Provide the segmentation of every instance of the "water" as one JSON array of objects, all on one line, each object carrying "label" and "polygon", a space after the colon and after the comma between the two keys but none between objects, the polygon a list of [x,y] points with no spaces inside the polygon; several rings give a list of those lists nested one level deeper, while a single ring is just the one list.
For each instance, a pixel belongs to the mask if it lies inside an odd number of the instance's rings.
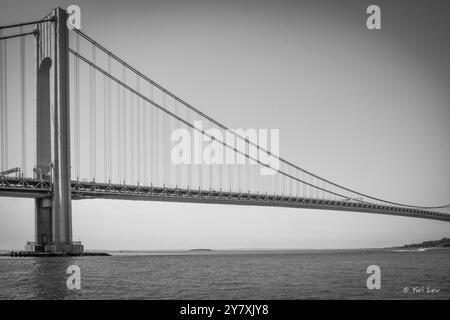
[{"label": "water", "polygon": [[[219,252],[119,255],[108,257],[37,258],[0,258],[0,299],[450,299],[450,250],[436,249],[419,252],[383,250],[344,250],[245,252]],[[66,285],[66,267],[76,264],[81,268],[81,290],[69,290]],[[367,290],[367,267],[373,263],[381,268],[381,290]],[[412,287],[425,288],[423,293],[414,293]],[[440,289],[438,293],[427,293],[427,288]],[[408,287],[409,293],[403,293],[404,287]]]}]

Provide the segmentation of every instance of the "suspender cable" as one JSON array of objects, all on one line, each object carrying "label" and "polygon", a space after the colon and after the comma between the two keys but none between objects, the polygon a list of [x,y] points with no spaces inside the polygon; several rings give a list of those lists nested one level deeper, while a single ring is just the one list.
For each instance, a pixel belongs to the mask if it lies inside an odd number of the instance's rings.
[{"label": "suspender cable", "polygon": [[[92,113],[93,117],[93,123],[92,121],[93,127],[93,137],[92,135],[93,141],[93,178],[96,179],[97,172],[96,171],[96,167],[97,163],[96,159],[97,149],[97,129],[96,131],[97,125],[97,120],[96,122],[97,114],[97,109],[96,111],[97,103],[97,97],[96,93],[97,87],[97,73],[95,69],[94,69],[92,74],[93,80],[93,89],[92,93],[93,105]],[[93,50],[93,63],[96,64],[96,48],[94,45]]]},{"label": "suspender cable", "polygon": [[[166,125],[165,132],[165,138],[164,142],[165,150],[165,161],[167,172],[167,182],[168,186],[172,187],[172,179],[173,175],[170,156],[169,152],[170,148],[170,133],[171,117],[165,115],[165,127]],[[167,107],[168,102],[167,99],[167,95],[166,97],[166,109]]]},{"label": "suspender cable", "polygon": [[[27,174],[26,161],[26,121],[27,117],[26,112],[26,98],[25,75],[25,38],[21,36],[20,43],[20,82],[21,104],[21,125],[22,129],[21,136],[21,159],[22,171],[25,175]],[[20,28],[20,33],[23,34],[23,25]]]},{"label": "suspender cable", "polygon": [[[33,83],[32,88],[37,88],[37,69],[39,58],[39,44],[38,46],[39,38],[38,33],[36,33],[36,41],[32,41],[33,45],[32,51],[37,55],[34,56],[32,69],[33,71]],[[32,143],[33,147],[32,151],[33,161],[33,168],[37,167],[37,146],[36,139],[37,141],[36,129],[37,117],[36,112],[33,116],[33,124],[34,122],[33,131],[34,135],[32,141],[35,143]],[[33,101],[32,105],[35,106],[37,105],[37,90],[33,90]],[[34,172],[32,176],[35,176]],[[78,59],[73,59],[76,60]]]},{"label": "suspender cable", "polygon": [[[112,124],[112,116],[111,95],[111,80],[108,76],[107,82],[108,81],[107,85],[108,85],[107,97],[108,101],[108,122],[107,120],[108,128],[107,132],[108,140],[107,152],[108,160],[108,179],[111,180],[112,178],[112,132],[111,128]],[[111,58],[108,54],[108,73],[111,73]]]},{"label": "suspender cable", "polygon": [[[208,184],[211,191],[213,187],[213,167],[211,161],[211,149],[210,147],[208,154],[208,162],[207,166],[208,178]],[[211,139],[213,138],[209,137],[208,141],[211,146],[213,140]],[[209,126],[209,123],[208,124]]]},{"label": "suspender cable", "polygon": [[234,166],[231,166],[231,161],[229,165],[228,163],[228,159],[229,160],[227,156],[225,154],[227,162],[225,160],[228,175],[229,181],[229,190],[231,191],[233,187],[233,169]]},{"label": "suspender cable", "polygon": [[134,135],[135,131],[134,120],[134,95],[130,94],[130,109],[129,107],[130,113],[130,145],[131,153],[130,151],[131,165],[131,174],[130,181],[131,183],[135,183],[135,174],[134,169],[135,161],[134,146],[135,142]]},{"label": "suspender cable", "polygon": [[[238,191],[241,192],[242,188],[242,163],[241,165],[240,160],[237,161],[238,171]],[[236,156],[238,160],[239,158],[239,156],[236,152]]]},{"label": "suspender cable", "polygon": [[219,186],[220,190],[223,190],[224,186],[224,176],[225,164],[223,160],[224,154],[222,154],[222,160],[219,165],[218,167],[219,173]]},{"label": "suspender cable", "polygon": [[[251,173],[250,168],[251,170],[251,165],[249,161],[245,163],[246,171],[246,178],[247,180],[246,191],[249,191],[251,187],[250,184],[251,177]],[[248,142],[246,142],[245,147],[248,154],[250,153],[250,146]]]},{"label": "suspender cable", "polygon": [[[103,169],[103,174],[104,176],[103,181],[106,182],[109,180],[108,173],[108,144],[109,146],[108,137],[108,124],[109,120],[108,99],[108,79],[109,78],[104,75],[103,76],[103,121],[104,119],[103,128],[103,136],[104,140],[103,145],[103,164],[104,162]],[[107,67],[108,69],[108,73],[110,73],[109,69],[109,65]]]},{"label": "suspender cable", "polygon": [[[262,179],[260,171],[260,166],[256,165],[255,167],[256,171],[257,189],[263,192],[264,187],[261,180]],[[258,144],[257,151],[257,156],[260,157],[260,153],[259,146]]]},{"label": "suspender cable", "polygon": [[[187,186],[190,187],[192,186],[192,165],[191,165],[187,167]],[[187,122],[190,123],[190,113],[188,109],[186,113]],[[190,155],[189,162],[192,163],[192,149],[189,154]]]},{"label": "suspender cable", "polygon": [[[203,183],[203,160],[202,162],[203,155],[201,154],[199,155],[200,159],[200,164],[198,165],[199,171],[199,180],[198,185],[201,190]],[[203,141],[203,134],[201,137],[201,141]],[[196,151],[195,149],[194,151]],[[201,149],[202,151],[202,148]]]},{"label": "suspender cable", "polygon": [[121,128],[122,120],[121,113],[122,109],[120,104],[121,100],[121,88],[120,84],[117,83],[116,89],[117,93],[117,98],[116,102],[117,110],[116,114],[117,118],[117,140],[116,138],[117,146],[117,180],[118,184],[123,182],[122,171],[122,154],[121,150],[122,142],[122,132]]},{"label": "suspender cable", "polygon": [[[0,171],[5,171],[4,162],[4,130],[3,132],[4,126],[4,105],[3,90],[4,82],[7,80],[2,77],[4,76],[3,71],[3,55],[4,57],[3,48],[3,41],[0,41]],[[0,37],[2,36],[3,32],[0,28]]]},{"label": "suspender cable", "polygon": [[[150,138],[149,136],[150,143],[150,164],[149,162],[150,168],[150,182],[151,184],[155,183],[156,174],[156,170],[155,168],[156,164],[155,157],[155,124],[154,126],[155,120],[155,115],[156,111],[153,107],[150,110]],[[153,101],[153,87],[150,83],[149,88],[149,96],[152,101]]]},{"label": "suspender cable", "polygon": [[[179,188],[180,186],[180,165],[176,165],[176,184]],[[178,117],[179,115],[179,106],[177,101],[174,101],[175,107],[175,113]],[[174,129],[178,129],[180,126],[180,124],[178,120],[176,120],[176,128]]]},{"label": "suspender cable", "polygon": [[[91,178],[93,181],[96,177],[96,150],[97,152],[96,145],[96,69],[91,67],[90,68],[90,110],[91,114],[90,119],[90,127],[91,149]],[[95,66],[96,63],[96,47],[92,45],[92,61]]]},{"label": "suspender cable", "polygon": [[89,151],[90,159],[90,180],[92,180],[93,176],[93,134],[94,136],[93,129],[93,92],[92,94],[93,88],[93,75],[92,77],[93,70],[92,66],[89,66],[89,143],[90,149],[89,147],[90,153]]},{"label": "suspender cable", "polygon": [[[127,128],[126,122],[127,118],[126,97],[126,91],[125,87],[123,87],[122,94],[123,103],[122,107],[123,111],[123,118],[122,116],[123,124],[123,133],[122,138],[123,146],[122,144],[123,160],[123,178],[124,182],[126,181],[127,177],[127,155],[126,140],[127,132],[126,128]],[[126,83],[126,69],[127,68],[123,67],[123,83],[127,84]]]},{"label": "suspender cable", "polygon": [[[159,149],[159,120],[159,110],[157,110],[153,108],[152,112],[154,116],[153,117],[153,141],[154,139],[153,148],[154,172],[154,176],[153,181],[155,185],[160,184],[161,184],[160,178],[159,161],[160,152]],[[151,93],[153,97],[153,89]]]},{"label": "suspender cable", "polygon": [[[75,170],[77,181],[80,177],[80,88],[79,65],[79,59],[74,59],[74,68],[75,84],[74,82],[75,90],[75,97],[74,95],[75,103],[75,144]],[[75,36],[76,48],[76,52],[79,53],[79,48],[80,42],[79,36],[77,33]]]},{"label": "suspender cable", "polygon": [[8,168],[8,111],[8,85],[7,87],[8,79],[8,70],[7,65],[8,67],[7,56],[7,41],[3,41],[3,115],[2,119],[3,123],[2,130],[3,128],[3,148],[2,152],[3,156],[3,165],[6,171]]},{"label": "suspender cable", "polygon": [[[136,118],[137,124],[136,122],[137,139],[136,137],[137,147],[136,149],[137,153],[137,180],[138,182],[142,182],[141,177],[141,157],[140,159],[141,154],[140,150],[141,150],[140,126],[141,120],[140,107],[141,109],[140,102],[140,98],[136,96]],[[140,91],[140,87],[139,78],[137,75],[136,79],[137,83],[136,82],[137,90],[139,93]]]},{"label": "suspender cable", "polygon": [[[167,115],[163,114],[162,129],[161,141],[162,145],[162,165],[161,163],[162,168],[163,184],[167,186],[167,182],[166,157],[165,151],[166,143],[166,116]],[[167,94],[163,93],[163,108],[167,110],[166,101],[166,95]]]},{"label": "suspender cable", "polygon": [[148,119],[146,103],[147,102],[143,101],[143,151],[143,184],[147,186],[148,184],[148,175],[147,168],[148,162],[147,164],[148,154],[149,148],[148,148],[147,127],[147,123],[149,123]]},{"label": "suspender cable", "polygon": [[[297,197],[298,195],[298,187],[296,183],[291,179],[289,179],[290,183],[290,187],[292,194],[292,195]],[[290,175],[292,175],[292,167],[289,167],[291,171],[290,170]],[[298,173],[297,169],[296,171],[295,170],[296,174]]]}]

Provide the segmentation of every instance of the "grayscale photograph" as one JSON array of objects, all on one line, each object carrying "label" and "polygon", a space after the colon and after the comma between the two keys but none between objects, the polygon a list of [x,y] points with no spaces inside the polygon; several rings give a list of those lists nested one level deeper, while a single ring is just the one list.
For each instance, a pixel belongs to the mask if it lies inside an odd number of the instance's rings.
[{"label": "grayscale photograph", "polygon": [[385,1],[373,0],[128,0],[0,0],[0,300],[150,300],[156,304],[169,299],[170,319],[275,318],[284,301],[323,300],[450,300],[450,2],[439,0]]}]

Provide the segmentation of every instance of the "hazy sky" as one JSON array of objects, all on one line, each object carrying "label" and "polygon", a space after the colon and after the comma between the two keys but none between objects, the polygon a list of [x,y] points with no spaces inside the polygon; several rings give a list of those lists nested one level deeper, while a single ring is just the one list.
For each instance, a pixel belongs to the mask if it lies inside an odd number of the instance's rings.
[{"label": "hazy sky", "polygon": [[[335,182],[374,196],[400,202],[421,205],[438,205],[450,202],[450,64],[449,24],[450,5],[449,1],[216,1],[10,1],[0,0],[0,25],[41,18],[55,7],[78,3],[82,11],[82,30],[124,59],[206,113],[232,128],[280,128],[280,153],[286,159]],[[81,239],[87,248],[126,249],[250,248],[347,248],[389,246],[449,236],[450,224],[438,221],[368,214],[295,209],[91,200],[73,202],[73,232],[75,240]],[[0,198],[0,248],[21,248],[26,240],[34,240],[34,200]],[[381,6],[382,30],[370,31],[365,27],[366,9],[371,3]]]}]

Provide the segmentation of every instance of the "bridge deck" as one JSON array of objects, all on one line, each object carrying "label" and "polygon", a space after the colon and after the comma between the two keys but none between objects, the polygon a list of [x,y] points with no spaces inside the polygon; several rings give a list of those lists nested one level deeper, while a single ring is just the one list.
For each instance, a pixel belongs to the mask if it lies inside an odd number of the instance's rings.
[{"label": "bridge deck", "polygon": [[[133,185],[123,185],[103,183],[71,181],[72,200],[89,199],[105,199],[149,201],[181,202],[188,203],[199,203],[240,205],[301,208],[361,212],[382,214],[450,221],[450,215],[440,212],[430,210],[414,208],[363,203],[354,201],[324,200],[297,197],[274,195],[211,190],[196,190]],[[0,177],[0,196],[7,197],[17,197],[36,198],[52,196],[52,185],[50,181],[27,178],[20,178]]]}]

